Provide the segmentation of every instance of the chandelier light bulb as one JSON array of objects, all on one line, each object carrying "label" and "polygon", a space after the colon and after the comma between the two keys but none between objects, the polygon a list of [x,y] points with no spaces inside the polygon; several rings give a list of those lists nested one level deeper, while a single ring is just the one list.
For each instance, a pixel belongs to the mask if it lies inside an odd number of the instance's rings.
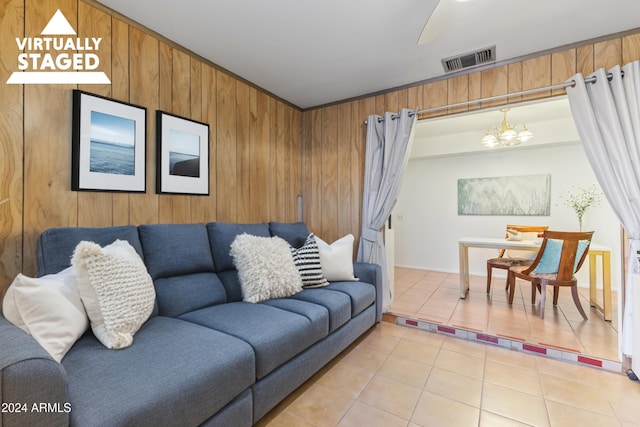
[{"label": "chandelier light bulb", "polygon": [[495,126],[491,126],[487,131],[481,142],[486,147],[491,148],[501,145],[505,147],[515,146],[528,141],[533,138],[533,134],[528,130],[524,124],[517,124],[513,126],[510,125],[507,120],[508,107],[500,110],[503,114],[503,119],[499,128]]}]

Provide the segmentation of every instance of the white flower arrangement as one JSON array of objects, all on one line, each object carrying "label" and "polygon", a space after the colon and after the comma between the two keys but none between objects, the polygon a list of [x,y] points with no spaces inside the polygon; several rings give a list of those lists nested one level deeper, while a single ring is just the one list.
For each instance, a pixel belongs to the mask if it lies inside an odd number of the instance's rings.
[{"label": "white flower arrangement", "polygon": [[602,193],[595,184],[588,187],[581,188],[576,192],[568,191],[568,195],[564,201],[564,205],[573,209],[577,216],[579,224],[579,230],[582,231],[582,219],[585,212],[589,207],[598,206],[602,198]]}]

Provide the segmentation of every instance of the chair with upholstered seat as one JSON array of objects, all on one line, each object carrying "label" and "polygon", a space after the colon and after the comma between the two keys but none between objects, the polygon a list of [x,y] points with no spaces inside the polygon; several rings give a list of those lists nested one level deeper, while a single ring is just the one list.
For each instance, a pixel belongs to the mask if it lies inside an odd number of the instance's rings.
[{"label": "chair with upholstered seat", "polygon": [[557,305],[560,286],[570,286],[574,303],[583,318],[588,320],[580,302],[577,289],[577,281],[575,274],[581,267],[586,257],[592,237],[593,232],[577,232],[545,231],[543,235],[543,242],[536,258],[530,266],[514,266],[509,269],[508,277],[509,297],[509,304],[513,303],[516,281],[516,277],[530,282],[532,287],[532,304],[535,304],[536,291],[541,292],[540,309],[540,317],[544,319],[544,311],[546,295],[546,286],[554,286],[553,305]]},{"label": "chair with upholstered seat", "polygon": [[[519,250],[518,251],[502,249],[497,257],[487,260],[487,293],[489,293],[491,288],[492,274],[492,270],[495,268],[506,270],[514,266],[526,266],[530,265],[535,257],[536,252]],[[505,238],[510,239],[515,233],[523,240],[532,240],[536,238],[538,234],[547,230],[548,226],[512,225],[507,225]],[[504,288],[508,290],[508,280]]]}]

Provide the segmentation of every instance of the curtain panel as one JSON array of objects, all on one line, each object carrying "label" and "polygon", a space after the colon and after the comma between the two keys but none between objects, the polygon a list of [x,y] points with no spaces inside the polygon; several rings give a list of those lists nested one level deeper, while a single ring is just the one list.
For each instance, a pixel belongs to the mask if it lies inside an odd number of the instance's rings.
[{"label": "curtain panel", "polygon": [[[566,88],[573,117],[586,154],[607,199],[625,230],[630,237],[628,265],[626,276],[625,306],[623,316],[621,350],[624,355],[633,356],[634,340],[640,340],[639,331],[634,330],[633,321],[640,313],[634,313],[633,307],[634,295],[640,291],[634,284],[633,275],[640,273],[638,254],[640,250],[640,75],[640,62],[636,61],[622,66],[616,66],[609,70],[599,69],[589,76],[596,79],[595,83],[585,83],[585,79],[580,73],[569,79],[575,81],[575,86]],[[607,73],[611,73],[611,80],[608,79]]]},{"label": "curtain panel", "polygon": [[387,111],[383,117],[376,115],[368,116],[367,129],[365,167],[361,234],[358,252],[358,261],[375,263],[381,265],[383,280],[383,309],[387,309],[391,301],[389,286],[389,275],[394,273],[388,271],[384,240],[382,229],[396,203],[401,186],[402,178],[407,165],[414,136],[414,132],[417,115],[409,109],[403,109],[398,115]]}]

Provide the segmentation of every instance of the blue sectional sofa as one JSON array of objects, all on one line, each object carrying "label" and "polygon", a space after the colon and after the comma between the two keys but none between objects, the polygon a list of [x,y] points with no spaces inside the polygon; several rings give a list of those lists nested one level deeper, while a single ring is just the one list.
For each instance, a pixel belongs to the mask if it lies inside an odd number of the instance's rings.
[{"label": "blue sectional sofa", "polygon": [[[75,246],[84,239],[104,246],[118,239],[128,241],[142,257],[155,286],[156,304],[153,314],[136,334],[132,346],[119,350],[109,350],[98,341],[90,330],[81,337],[59,364],[30,336],[0,316],[0,398],[3,403],[26,403],[28,411],[2,411],[0,422],[1,426],[250,426],[381,319],[381,272],[378,265],[354,262],[354,271],[358,281],[334,282],[323,288],[306,289],[288,298],[273,299],[255,304],[242,302],[242,292],[229,250],[234,237],[241,233],[282,237],[296,248],[303,244],[309,232],[304,223],[217,224],[164,224],[99,228],[56,228],[45,231],[38,240],[38,272],[40,276],[58,272],[68,267]],[[33,403],[44,404],[43,411],[33,411]]]}]

